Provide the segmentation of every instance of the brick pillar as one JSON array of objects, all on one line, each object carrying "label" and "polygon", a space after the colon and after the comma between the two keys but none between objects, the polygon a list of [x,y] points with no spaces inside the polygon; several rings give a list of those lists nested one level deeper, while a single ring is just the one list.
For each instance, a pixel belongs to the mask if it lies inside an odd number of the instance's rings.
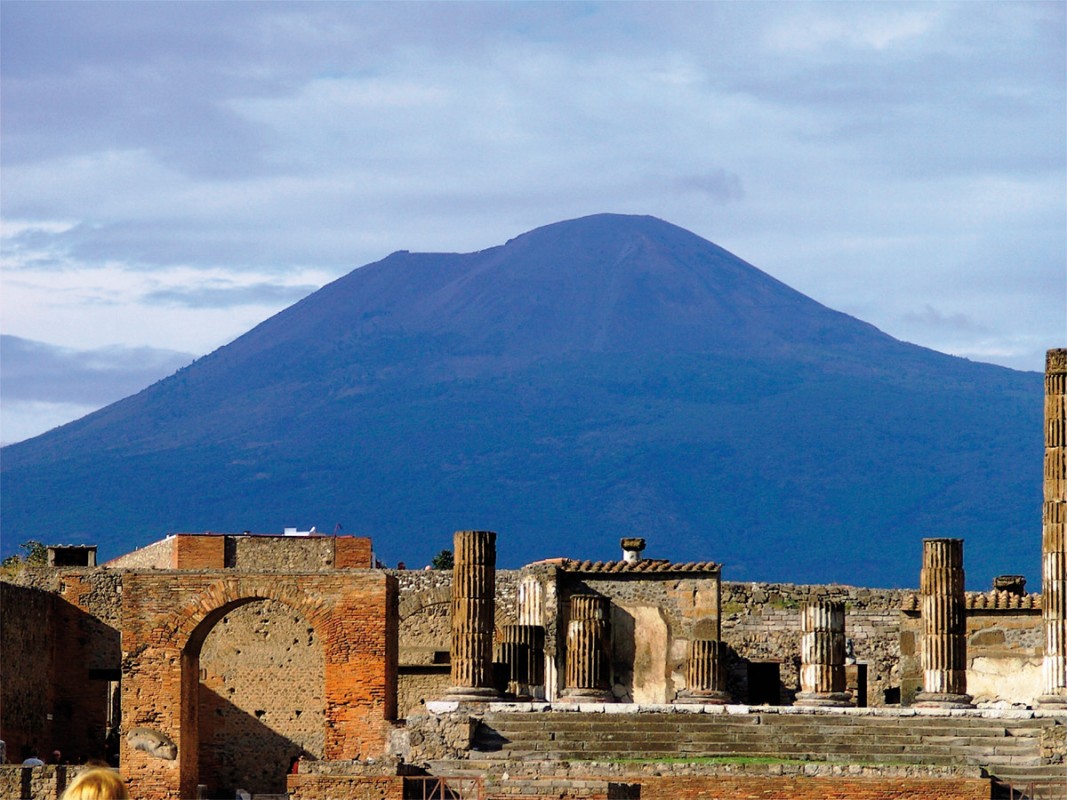
[{"label": "brick pillar", "polygon": [[725,691],[724,646],[718,639],[691,639],[687,645],[685,672],[686,688],[678,692],[675,703],[694,703],[724,705],[731,701],[730,695]]},{"label": "brick pillar", "polygon": [[796,705],[807,706],[850,706],[851,695],[846,690],[845,659],[845,610],[843,602],[823,599],[810,602],[801,610],[802,649],[800,675],[801,689],[796,698]]},{"label": "brick pillar", "polygon": [[923,691],[917,694],[915,705],[921,707],[972,708],[971,696],[967,694],[966,609],[964,590],[963,539],[923,539],[923,565],[920,579],[922,632],[921,659],[923,670]]},{"label": "brick pillar", "polygon": [[454,559],[451,606],[451,686],[446,693],[446,699],[466,701],[488,701],[499,696],[493,685],[492,666],[495,604],[495,533],[490,531],[457,531],[454,535]]},{"label": "brick pillar", "polygon": [[508,625],[503,627],[500,648],[500,660],[508,667],[508,692],[520,700],[529,700],[543,694],[544,674],[544,647],[545,631],[542,626],[526,625]]},{"label": "brick pillar", "polygon": [[1043,693],[1038,699],[1039,707],[1047,709],[1067,709],[1067,349],[1055,349],[1047,351],[1046,362],[1044,411],[1045,434],[1043,519],[1042,524],[1042,615],[1044,632]]},{"label": "brick pillar", "polygon": [[566,683],[560,700],[572,702],[613,702],[614,698],[610,691],[608,673],[609,667],[608,632],[610,603],[607,598],[597,595],[572,595],[570,599],[570,614],[567,631],[566,656]]}]

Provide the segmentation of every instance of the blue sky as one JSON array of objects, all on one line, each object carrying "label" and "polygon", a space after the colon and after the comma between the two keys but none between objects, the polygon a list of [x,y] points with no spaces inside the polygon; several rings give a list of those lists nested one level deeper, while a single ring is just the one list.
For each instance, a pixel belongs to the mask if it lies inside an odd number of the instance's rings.
[{"label": "blue sky", "polygon": [[1065,2],[571,3],[58,3],[5,0],[0,6],[0,258],[2,442],[24,439],[130,393],[230,340],[324,283],[398,249],[451,252],[484,249],[542,224],[602,211],[653,214],[704,236],[824,304],[862,318],[896,337],[973,359],[1040,371],[1046,348],[1067,345],[1067,8]]}]

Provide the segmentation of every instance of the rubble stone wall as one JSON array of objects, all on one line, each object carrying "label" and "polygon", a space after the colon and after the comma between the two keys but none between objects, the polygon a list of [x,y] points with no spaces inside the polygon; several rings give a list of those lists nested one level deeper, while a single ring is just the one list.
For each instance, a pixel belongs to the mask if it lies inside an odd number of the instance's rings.
[{"label": "rubble stone wall", "polygon": [[296,537],[274,536],[234,535],[225,537],[227,545],[226,566],[249,571],[284,571],[340,568],[368,568],[372,567],[371,540],[363,537],[300,536]]},{"label": "rubble stone wall", "polygon": [[779,663],[781,702],[791,704],[799,687],[799,662],[801,638],[800,609],[814,599],[838,600],[845,603],[845,638],[852,639],[856,660],[867,665],[867,704],[871,706],[885,705],[887,691],[899,686],[900,677],[898,665],[901,607],[909,591],[870,589],[839,585],[807,585],[724,582],[722,586],[722,637],[728,648],[727,671],[727,688],[738,700],[746,700],[749,693],[746,661],[766,661]]}]

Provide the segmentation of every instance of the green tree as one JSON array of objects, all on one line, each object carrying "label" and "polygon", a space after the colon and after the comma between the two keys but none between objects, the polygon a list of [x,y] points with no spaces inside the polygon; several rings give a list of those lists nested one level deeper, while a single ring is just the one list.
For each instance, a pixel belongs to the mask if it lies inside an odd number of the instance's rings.
[{"label": "green tree", "polygon": [[436,570],[451,570],[454,565],[454,556],[451,550],[445,549],[436,554],[431,562],[431,567]]},{"label": "green tree", "polygon": [[7,569],[15,569],[23,565],[37,567],[47,565],[47,548],[40,542],[33,539],[20,544],[20,549],[25,551],[23,555],[15,554],[3,560],[0,564]]}]

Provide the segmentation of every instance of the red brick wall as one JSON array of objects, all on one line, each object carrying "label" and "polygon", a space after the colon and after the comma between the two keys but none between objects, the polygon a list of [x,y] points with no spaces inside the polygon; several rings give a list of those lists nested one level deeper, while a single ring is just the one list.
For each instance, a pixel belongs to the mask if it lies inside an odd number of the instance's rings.
[{"label": "red brick wall", "polygon": [[134,573],[125,577],[122,622],[124,728],[149,727],[164,733],[178,746],[178,762],[155,759],[123,742],[122,763],[134,794],[143,800],[176,800],[194,796],[199,776],[199,726],[198,711],[200,647],[213,627],[229,611],[254,599],[269,599],[288,605],[309,622],[324,650],[325,759],[336,760],[381,757],[395,713],[396,671],[395,615],[397,588],[395,578],[379,572],[347,573],[260,574],[215,572],[175,574]]},{"label": "red brick wall", "polygon": [[178,534],[175,538],[173,553],[174,557],[173,568],[186,570],[221,569],[225,566],[225,535],[200,535]]},{"label": "red brick wall", "polygon": [[764,800],[989,800],[991,793],[991,780],[976,778],[893,778],[863,777],[851,778],[784,776],[716,776],[707,776],[640,778],[642,800]]},{"label": "red brick wall", "polygon": [[334,566],[338,569],[368,569],[373,567],[372,560],[372,543],[370,538],[362,537],[346,537],[336,537],[335,542],[336,549]]}]

